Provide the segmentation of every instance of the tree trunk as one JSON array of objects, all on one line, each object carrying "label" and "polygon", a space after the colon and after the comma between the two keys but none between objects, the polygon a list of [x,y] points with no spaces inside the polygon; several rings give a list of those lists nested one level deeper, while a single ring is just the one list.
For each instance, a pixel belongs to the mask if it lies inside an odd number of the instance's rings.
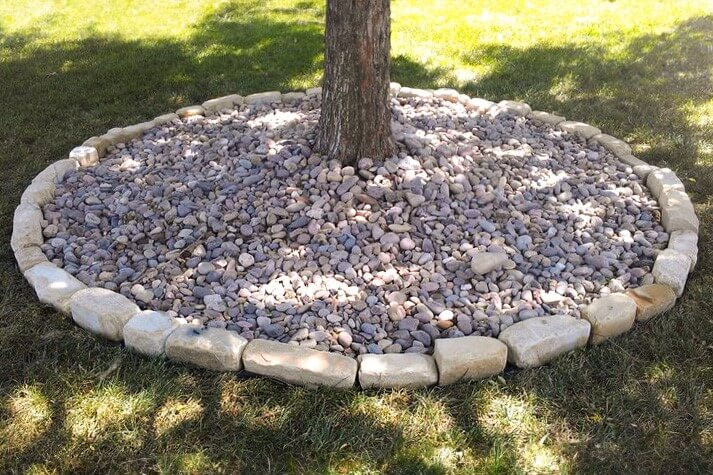
[{"label": "tree trunk", "polygon": [[394,154],[394,145],[390,129],[391,114],[389,102],[390,24],[390,0],[327,0],[325,51],[325,71],[322,92],[322,106],[318,130],[317,147],[331,159],[339,159],[346,165],[355,165],[360,157],[384,158]]}]

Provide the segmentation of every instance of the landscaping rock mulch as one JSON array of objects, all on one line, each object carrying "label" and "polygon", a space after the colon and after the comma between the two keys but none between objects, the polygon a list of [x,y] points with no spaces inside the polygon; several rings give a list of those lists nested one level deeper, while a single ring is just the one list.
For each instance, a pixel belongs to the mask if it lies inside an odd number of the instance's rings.
[{"label": "landscaping rock mulch", "polygon": [[67,171],[55,191],[54,200],[44,206],[43,251],[48,259],[87,285],[117,291],[143,307],[209,326],[233,330],[248,340],[269,339],[354,356],[367,353],[432,353],[435,339],[468,336],[496,337],[515,322],[552,315],[580,316],[580,308],[602,296],[653,283],[652,266],[670,238],[660,223],[660,207],[628,165],[572,127],[571,131],[509,113],[505,107],[485,112],[437,97],[400,97],[392,99],[393,128],[398,154],[385,160],[364,158],[354,167],[328,161],[313,149],[320,97],[303,94],[286,103],[254,103],[207,112],[198,107],[193,116],[172,119],[127,142],[114,144],[96,166]]}]

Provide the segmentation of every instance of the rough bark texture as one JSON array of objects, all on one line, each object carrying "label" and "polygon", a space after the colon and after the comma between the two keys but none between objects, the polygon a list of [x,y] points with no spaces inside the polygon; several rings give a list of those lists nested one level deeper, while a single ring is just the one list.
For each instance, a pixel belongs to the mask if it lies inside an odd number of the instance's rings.
[{"label": "rough bark texture", "polygon": [[339,159],[346,165],[354,165],[360,157],[374,158],[392,156],[394,148],[390,125],[391,115],[389,103],[390,23],[390,0],[328,0],[327,5],[325,48],[325,72],[322,93],[322,106],[318,132],[318,148],[331,159]]}]

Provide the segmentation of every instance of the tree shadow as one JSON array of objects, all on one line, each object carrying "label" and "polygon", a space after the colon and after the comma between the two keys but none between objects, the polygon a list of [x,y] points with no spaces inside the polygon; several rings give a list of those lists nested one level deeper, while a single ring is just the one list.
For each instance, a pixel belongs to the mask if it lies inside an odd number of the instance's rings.
[{"label": "tree shadow", "polygon": [[713,192],[713,134],[709,125],[695,122],[693,109],[706,103],[713,94],[713,15],[689,19],[670,32],[637,36],[617,52],[611,51],[600,45],[572,43],[559,46],[542,45],[520,48],[497,44],[481,45],[463,55],[463,61],[475,65],[485,61],[493,66],[488,74],[466,85],[466,90],[486,98],[512,98],[524,100],[537,109],[557,112],[575,120],[591,123],[607,133],[620,137],[633,145],[635,154],[655,165],[674,167],[697,198],[704,202]]}]

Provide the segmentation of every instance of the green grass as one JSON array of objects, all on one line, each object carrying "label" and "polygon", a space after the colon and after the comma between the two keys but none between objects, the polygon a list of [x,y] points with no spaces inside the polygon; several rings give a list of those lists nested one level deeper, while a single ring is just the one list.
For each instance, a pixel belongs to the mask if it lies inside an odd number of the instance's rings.
[{"label": "green grass", "polygon": [[713,4],[708,0],[670,1],[634,0],[393,1],[393,79],[409,86],[451,86],[492,100],[521,99],[538,108],[588,122],[630,142],[641,159],[674,168],[686,181],[702,222],[700,261],[683,298],[673,310],[615,340],[565,356],[546,368],[506,373],[503,378],[420,391],[341,392],[295,388],[267,380],[212,373],[140,358],[75,327],[68,318],[40,305],[15,266],[9,246],[12,213],[22,191],[35,174],[88,137],[112,127],[139,122],[184,105],[231,93],[299,89],[318,84],[321,72],[324,7],[322,1],[76,0],[0,0],[0,192],[0,461],[0,472],[311,472],[315,473],[594,472],[713,472],[713,214]]}]

